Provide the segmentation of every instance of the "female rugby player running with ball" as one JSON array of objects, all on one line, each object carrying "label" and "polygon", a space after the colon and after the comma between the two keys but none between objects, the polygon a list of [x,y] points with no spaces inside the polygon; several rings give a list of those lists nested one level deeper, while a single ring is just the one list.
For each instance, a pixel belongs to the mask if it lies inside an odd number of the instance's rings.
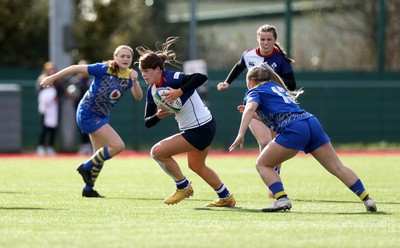
[{"label": "female rugby player running with ball", "polygon": [[140,56],[138,63],[143,77],[149,86],[147,90],[145,113],[145,125],[148,129],[154,126],[161,120],[172,113],[162,108],[158,108],[154,101],[153,96],[158,87],[166,87],[171,90],[166,95],[165,101],[170,102],[180,98],[183,106],[179,112],[174,115],[181,132],[166,138],[160,141],[151,148],[150,155],[171,178],[175,181],[176,189],[174,193],[164,199],[164,203],[169,204],[174,204],[178,203],[184,199],[192,196],[194,191],[190,181],[185,177],[173,156],[179,154],[186,153],[189,168],[196,173],[213,188],[219,198],[205,206],[210,207],[234,207],[236,203],[234,197],[229,191],[214,170],[207,166],[205,162],[210,149],[211,144],[216,132],[216,124],[209,109],[205,106],[195,89],[207,81],[207,76],[199,73],[187,74],[180,72],[165,70],[165,63],[173,65],[176,63],[176,53],[168,48],[176,41],[177,37],[170,37],[162,46],[161,50],[153,51],[145,47],[140,47],[136,48]]}]

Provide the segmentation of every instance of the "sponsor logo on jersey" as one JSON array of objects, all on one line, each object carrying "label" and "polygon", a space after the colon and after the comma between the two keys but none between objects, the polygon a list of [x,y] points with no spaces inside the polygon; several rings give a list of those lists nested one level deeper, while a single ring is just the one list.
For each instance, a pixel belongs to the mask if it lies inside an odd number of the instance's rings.
[{"label": "sponsor logo on jersey", "polygon": [[110,94],[109,96],[110,102],[114,103],[118,101],[118,100],[121,96],[122,95],[120,91],[118,89],[114,89]]},{"label": "sponsor logo on jersey", "polygon": [[129,81],[127,80],[122,80],[121,85],[123,87],[127,87],[129,85]]}]

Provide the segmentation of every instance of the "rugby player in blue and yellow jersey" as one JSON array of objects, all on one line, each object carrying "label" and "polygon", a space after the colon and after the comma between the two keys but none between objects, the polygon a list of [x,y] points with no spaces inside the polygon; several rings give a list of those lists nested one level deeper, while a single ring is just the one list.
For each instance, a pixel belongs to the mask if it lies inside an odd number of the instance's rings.
[{"label": "rugby player in blue and yellow jersey", "polygon": [[257,159],[256,167],[263,181],[269,188],[272,192],[276,200],[273,205],[263,208],[262,211],[267,212],[273,212],[291,209],[292,204],[286,194],[279,174],[275,173],[274,168],[276,164],[282,163],[293,157],[300,151],[311,154],[326,170],[339,179],[353,192],[355,193],[364,204],[367,211],[372,212],[378,211],[375,202],[370,197],[362,182],[354,172],[343,164],[337,155],[327,135],[316,117],[305,110],[300,108],[295,99],[304,91],[289,91],[281,78],[265,63],[264,63],[249,70],[246,77],[248,90],[245,96],[245,106],[239,104],[238,109],[243,114],[237,137],[230,147],[230,151],[234,150],[237,146],[243,147],[245,133],[252,119],[255,118],[259,119],[262,123],[275,131],[277,135],[261,152]]},{"label": "rugby player in blue and yellow jersey", "polygon": [[76,116],[77,123],[82,132],[89,134],[94,153],[92,157],[80,165],[77,169],[81,175],[85,183],[82,193],[82,197],[102,197],[98,192],[93,189],[96,180],[102,168],[105,161],[110,159],[125,149],[124,142],[115,130],[110,125],[110,113],[111,109],[119,100],[126,91],[130,90],[134,97],[137,101],[141,100],[143,95],[142,90],[138,82],[138,73],[130,67],[132,63],[133,55],[133,50],[130,46],[122,45],[115,48],[113,59],[103,63],[98,63],[86,65],[72,65],[42,80],[41,87],[47,87],[52,85],[54,81],[74,73],[84,73],[93,76],[94,79],[89,88],[81,100],[77,109]]}]

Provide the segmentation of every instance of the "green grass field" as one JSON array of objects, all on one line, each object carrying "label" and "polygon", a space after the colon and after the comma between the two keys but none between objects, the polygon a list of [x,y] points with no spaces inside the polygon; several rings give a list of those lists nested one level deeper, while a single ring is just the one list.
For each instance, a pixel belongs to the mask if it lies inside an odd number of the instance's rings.
[{"label": "green grass field", "polygon": [[81,198],[82,180],[75,169],[86,157],[77,156],[48,158],[22,157],[1,157],[0,168],[0,247],[153,247],[341,247],[400,247],[400,155],[341,155],[343,162],[360,176],[370,194],[377,201],[378,213],[366,213],[363,205],[354,194],[337,179],[329,174],[310,156],[299,155],[283,165],[282,173],[285,189],[292,201],[293,207],[291,211],[275,213],[263,213],[259,209],[274,202],[267,198],[267,192],[254,167],[256,156],[236,156],[232,154],[228,156],[211,155],[208,160],[208,165],[215,169],[236,198],[238,205],[234,208],[207,209],[203,206],[217,197],[208,185],[187,168],[185,157],[177,157],[184,172],[193,183],[195,193],[193,197],[173,206],[166,205],[161,201],[175,189],[173,182],[150,157],[119,156],[107,162],[96,184],[96,189],[107,198],[100,199]]}]

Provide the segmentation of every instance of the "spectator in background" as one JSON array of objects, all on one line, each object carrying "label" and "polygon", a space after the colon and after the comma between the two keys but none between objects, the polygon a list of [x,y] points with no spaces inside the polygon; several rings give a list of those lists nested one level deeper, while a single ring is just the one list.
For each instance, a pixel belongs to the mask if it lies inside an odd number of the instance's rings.
[{"label": "spectator in background", "polygon": [[[80,101],[83,97],[86,92],[89,88],[90,85],[94,78],[85,73],[78,73],[68,80],[68,85],[66,89],[66,96],[72,100],[76,109],[77,109]],[[83,154],[87,155],[93,153],[93,150],[88,133],[79,132],[80,136],[81,146],[80,144],[79,154]],[[89,63],[85,60],[78,61],[78,65],[86,65]]]},{"label": "spectator in background", "polygon": [[58,121],[59,115],[59,101],[56,87],[57,81],[52,87],[44,88],[40,86],[40,82],[46,77],[54,74],[56,70],[54,63],[48,60],[43,66],[42,72],[38,79],[36,84],[36,88],[38,92],[38,110],[40,115],[41,121],[41,130],[39,138],[39,142],[36,151],[37,154],[41,156],[46,155],[55,155],[56,153],[54,148],[55,146],[56,131],[59,123]]}]

